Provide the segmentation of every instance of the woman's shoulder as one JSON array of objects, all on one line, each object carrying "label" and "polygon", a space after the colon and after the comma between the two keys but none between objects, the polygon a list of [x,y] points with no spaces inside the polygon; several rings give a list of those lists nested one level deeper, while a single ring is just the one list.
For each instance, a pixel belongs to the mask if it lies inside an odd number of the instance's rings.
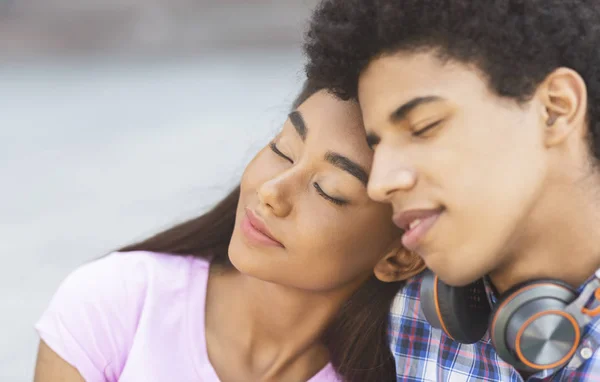
[{"label": "woman's shoulder", "polygon": [[142,290],[151,285],[170,289],[184,287],[192,273],[207,272],[210,264],[207,260],[193,257],[143,251],[134,251],[132,252],[115,252],[81,266],[68,275],[62,283],[59,289],[70,288],[75,292],[79,291],[89,293],[93,291],[101,294],[111,291],[117,291],[124,292],[121,288],[125,287]]},{"label": "woman's shoulder", "polygon": [[209,262],[203,259],[142,251],[130,252],[115,252],[79,267],[63,280],[35,327],[41,339],[62,358],[78,369],[83,376],[90,380],[117,380],[141,326],[158,311],[163,311],[167,307],[172,314],[184,315],[190,293],[205,293],[202,281],[208,276]]},{"label": "woman's shoulder", "polygon": [[146,302],[152,301],[155,305],[166,299],[179,298],[185,295],[184,291],[190,290],[190,284],[197,280],[205,278],[208,273],[209,265],[208,260],[187,256],[181,256],[142,251],[115,252],[81,266],[69,274],[59,286],[50,303],[49,310],[57,310],[63,314],[89,309],[96,312],[109,312],[114,311],[120,315],[128,314],[139,315]]}]

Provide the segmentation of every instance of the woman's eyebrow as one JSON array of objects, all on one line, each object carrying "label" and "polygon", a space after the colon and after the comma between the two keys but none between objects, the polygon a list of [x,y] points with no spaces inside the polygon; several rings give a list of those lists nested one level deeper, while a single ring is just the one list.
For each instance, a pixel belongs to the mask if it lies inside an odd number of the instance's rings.
[{"label": "woman's eyebrow", "polygon": [[368,175],[366,171],[359,165],[348,158],[340,154],[334,152],[328,151],[325,155],[325,160],[337,167],[347,172],[355,177],[366,187],[368,180]]},{"label": "woman's eyebrow", "polygon": [[[362,167],[348,158],[340,154],[330,151],[325,154],[325,160],[331,164],[343,170],[357,178],[366,187],[368,180],[368,174]],[[301,113],[296,110],[291,112],[288,116],[289,119],[296,131],[303,141],[305,141],[308,131]]]},{"label": "woman's eyebrow", "polygon": [[303,118],[299,111],[295,111],[297,110],[291,112],[288,116],[288,117],[295,129],[299,136],[301,137],[302,141],[305,141],[308,130],[305,123]]}]

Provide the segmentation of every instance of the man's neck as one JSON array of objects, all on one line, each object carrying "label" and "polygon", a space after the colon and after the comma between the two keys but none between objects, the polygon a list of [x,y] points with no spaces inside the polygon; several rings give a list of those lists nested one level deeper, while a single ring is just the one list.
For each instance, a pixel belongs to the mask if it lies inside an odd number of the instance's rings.
[{"label": "man's neck", "polygon": [[529,217],[526,225],[515,241],[506,262],[488,276],[500,293],[521,282],[536,279],[556,279],[567,283],[576,288],[586,280],[600,265],[600,191],[598,184],[583,184],[587,183],[599,183],[595,176],[568,186],[556,186],[549,189],[538,203]]}]

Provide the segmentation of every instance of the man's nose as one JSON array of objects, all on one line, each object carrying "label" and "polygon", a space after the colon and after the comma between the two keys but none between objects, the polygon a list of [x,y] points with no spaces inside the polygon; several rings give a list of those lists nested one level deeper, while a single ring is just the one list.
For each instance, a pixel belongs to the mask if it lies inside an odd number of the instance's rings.
[{"label": "man's nose", "polygon": [[393,154],[392,150],[381,151],[377,150],[380,152],[376,152],[368,185],[368,194],[371,199],[380,202],[391,202],[390,198],[399,191],[407,191],[413,188],[417,182],[417,174],[413,167],[403,162],[401,157]]}]

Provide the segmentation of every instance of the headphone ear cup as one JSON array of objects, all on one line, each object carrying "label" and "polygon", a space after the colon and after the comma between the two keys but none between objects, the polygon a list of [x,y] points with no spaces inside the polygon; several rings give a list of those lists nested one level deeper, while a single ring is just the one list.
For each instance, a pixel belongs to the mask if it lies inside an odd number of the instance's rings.
[{"label": "headphone ear cup", "polygon": [[444,283],[429,270],[426,270],[420,289],[421,308],[426,319],[432,326],[442,330],[452,339],[461,343],[470,344],[481,340],[487,331],[491,308],[488,302],[483,279],[463,287],[453,287]]},{"label": "headphone ear cup", "polygon": [[503,360],[520,370],[534,372],[561,366],[571,358],[579,343],[581,334],[578,323],[571,315],[564,311],[565,307],[578,297],[576,291],[567,284],[554,280],[534,280],[519,284],[511,288],[502,295],[495,307],[490,317],[490,336],[492,343],[498,354]]}]

